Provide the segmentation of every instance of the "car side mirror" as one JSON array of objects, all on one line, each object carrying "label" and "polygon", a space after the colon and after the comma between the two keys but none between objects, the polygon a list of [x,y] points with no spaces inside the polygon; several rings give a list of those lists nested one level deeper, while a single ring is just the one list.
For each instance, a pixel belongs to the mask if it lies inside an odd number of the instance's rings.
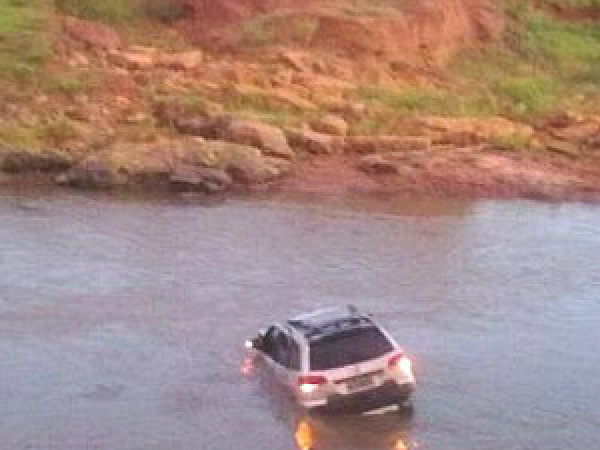
[{"label": "car side mirror", "polygon": [[251,349],[262,350],[264,346],[264,336],[260,333],[258,336],[252,339],[246,341],[245,344],[246,348]]},{"label": "car side mirror", "polygon": [[264,336],[263,336],[259,334],[259,335],[252,340],[252,346],[254,349],[261,350],[264,348]]}]

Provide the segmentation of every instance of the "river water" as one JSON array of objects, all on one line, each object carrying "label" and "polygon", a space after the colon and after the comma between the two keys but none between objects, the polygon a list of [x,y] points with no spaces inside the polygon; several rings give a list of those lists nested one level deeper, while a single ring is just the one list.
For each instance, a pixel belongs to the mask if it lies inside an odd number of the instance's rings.
[{"label": "river water", "polygon": [[[241,199],[207,205],[191,200],[120,198],[63,193],[0,193],[0,450],[235,450],[288,450],[300,448],[352,450],[407,449],[456,450],[586,450],[598,448],[600,436],[600,212],[597,206],[524,202],[474,202],[343,197],[317,200],[309,198]],[[390,414],[368,417],[311,417],[300,411],[258,370],[245,374],[243,340],[268,323],[316,307],[352,303],[375,314],[414,359],[419,383],[413,416]]]}]

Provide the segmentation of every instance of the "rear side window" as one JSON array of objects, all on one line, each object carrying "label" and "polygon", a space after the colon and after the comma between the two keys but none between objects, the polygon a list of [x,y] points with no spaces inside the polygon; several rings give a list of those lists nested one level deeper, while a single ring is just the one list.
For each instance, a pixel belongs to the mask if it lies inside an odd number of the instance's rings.
[{"label": "rear side window", "polygon": [[368,360],[380,357],[393,350],[393,345],[381,331],[374,327],[368,328],[356,329],[334,334],[315,341],[310,344],[310,370],[326,370],[359,363]]},{"label": "rear side window", "polygon": [[289,363],[287,367],[291,369],[296,371],[300,370],[301,363],[300,360],[301,359],[300,354],[300,349],[297,343],[293,340],[289,340]]}]

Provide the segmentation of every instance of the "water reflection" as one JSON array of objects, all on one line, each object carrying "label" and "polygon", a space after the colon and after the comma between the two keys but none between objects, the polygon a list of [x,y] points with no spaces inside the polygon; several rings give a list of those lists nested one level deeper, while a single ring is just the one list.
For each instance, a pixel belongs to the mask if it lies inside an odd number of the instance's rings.
[{"label": "water reflection", "polygon": [[264,409],[278,422],[288,429],[289,435],[297,450],[317,450],[321,449],[334,450],[412,450],[417,448],[412,435],[414,410],[410,409],[399,411],[394,408],[385,408],[365,414],[332,414],[309,411],[299,407],[288,391],[278,382],[262,359],[253,354],[245,354],[241,360],[240,371],[247,385],[255,388],[254,392],[264,403]]},{"label": "water reflection", "polygon": [[402,439],[398,439],[395,444],[394,449],[395,450],[408,450],[408,448]]},{"label": "water reflection", "polygon": [[379,450],[407,450],[417,448],[411,444],[411,418],[394,413],[388,413],[377,416],[366,416],[356,415],[340,416],[312,415],[304,414],[297,420],[294,434],[297,450],[315,450],[319,449],[338,450],[362,450],[366,449]]},{"label": "water reflection", "polygon": [[[305,208],[318,206],[321,211],[325,205],[331,211],[341,211],[400,216],[429,218],[436,217],[465,217],[472,214],[475,206],[473,201],[458,199],[444,199],[432,197],[421,197],[393,195],[382,193],[366,193],[354,192],[342,196],[338,195],[327,196],[320,194],[289,192],[274,194],[264,194],[263,199],[276,201],[286,205],[295,204]],[[255,200],[257,196],[252,196],[251,201]]]},{"label": "water reflection", "polygon": [[298,424],[296,429],[295,436],[296,442],[299,450],[309,450],[313,449],[314,443],[313,430],[309,423],[305,420],[301,420]]}]

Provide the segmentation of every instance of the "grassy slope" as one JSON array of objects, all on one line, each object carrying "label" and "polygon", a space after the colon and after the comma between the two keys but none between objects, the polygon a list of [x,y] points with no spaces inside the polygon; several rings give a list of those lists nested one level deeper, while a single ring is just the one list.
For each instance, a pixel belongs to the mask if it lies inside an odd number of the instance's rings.
[{"label": "grassy slope", "polygon": [[[433,87],[383,88],[379,86],[365,86],[357,92],[357,97],[379,108],[380,117],[366,121],[360,125],[366,130],[386,127],[385,119],[395,114],[429,113],[456,116],[482,116],[499,114],[526,120],[541,114],[564,108],[582,111],[597,111],[600,103],[600,24],[589,22],[571,23],[545,14],[519,2],[505,6],[510,19],[503,42],[484,49],[465,53],[455,58],[447,70],[448,80]],[[600,5],[600,1],[578,0],[577,5]]]},{"label": "grassy slope", "polygon": [[[49,23],[50,13],[49,4],[44,0],[0,0],[0,96],[4,99],[4,103],[20,104],[31,100],[31,92],[38,83],[44,64],[51,52],[48,36],[51,27]],[[13,115],[8,111],[6,120],[0,121],[0,143],[28,147],[37,147],[42,139],[38,139],[38,133],[37,124],[20,125],[11,121]]]},{"label": "grassy slope", "polygon": [[33,75],[49,54],[48,42],[45,38],[48,26],[48,4],[43,0],[0,0],[0,75],[3,79],[10,78],[26,78]]}]

